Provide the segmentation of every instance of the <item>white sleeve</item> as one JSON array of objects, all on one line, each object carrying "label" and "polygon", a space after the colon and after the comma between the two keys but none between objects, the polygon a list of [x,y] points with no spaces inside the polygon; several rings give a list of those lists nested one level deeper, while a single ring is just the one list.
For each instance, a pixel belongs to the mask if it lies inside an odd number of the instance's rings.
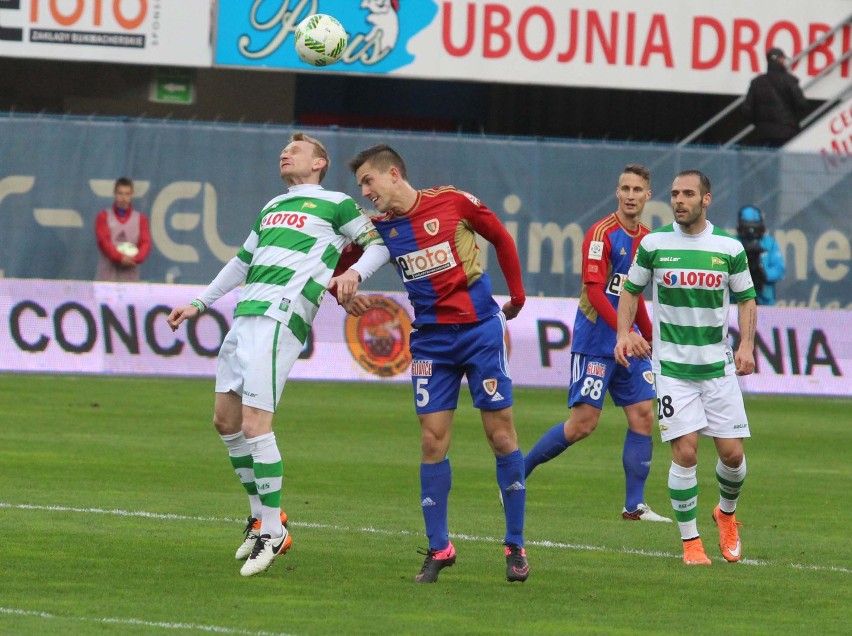
[{"label": "white sleeve", "polygon": [[207,308],[220,298],[245,282],[249,267],[249,265],[238,258],[234,257],[225,265],[219,273],[198,298]]},{"label": "white sleeve", "polygon": [[390,258],[390,253],[384,243],[379,242],[370,244],[356,263],[353,264],[350,269],[353,269],[359,273],[362,281],[366,280],[374,274],[380,267],[389,262]]}]

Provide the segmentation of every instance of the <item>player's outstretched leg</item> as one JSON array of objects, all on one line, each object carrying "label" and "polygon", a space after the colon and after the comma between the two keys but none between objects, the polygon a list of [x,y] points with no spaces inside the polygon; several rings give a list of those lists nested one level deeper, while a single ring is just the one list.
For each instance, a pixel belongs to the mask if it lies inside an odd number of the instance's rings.
[{"label": "player's outstretched leg", "polygon": [[536,443],[524,458],[525,468],[524,476],[528,477],[531,473],[539,464],[547,462],[556,457],[566,450],[572,444],[566,438],[564,433],[565,423],[560,422],[549,429]]}]

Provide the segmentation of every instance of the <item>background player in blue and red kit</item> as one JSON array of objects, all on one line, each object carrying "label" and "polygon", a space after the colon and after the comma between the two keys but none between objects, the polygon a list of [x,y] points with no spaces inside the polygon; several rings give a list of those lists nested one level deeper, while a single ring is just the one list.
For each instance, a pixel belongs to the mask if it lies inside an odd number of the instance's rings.
[{"label": "background player in blue and red kit", "polygon": [[[618,209],[592,226],[584,238],[582,267],[583,285],[574,324],[568,405],[571,409],[569,419],[554,426],[545,433],[525,458],[527,476],[540,464],[556,457],[574,443],[590,435],[597,427],[607,390],[616,406],[623,407],[628,423],[622,458],[626,482],[625,504],[621,514],[625,520],[672,521],[654,513],[645,502],[644,489],[652,457],[653,400],[655,396],[650,360],[635,361],[628,369],[616,364],[614,357],[617,323],[617,307],[623,284],[640,241],[650,230],[639,222],[645,205],[651,196],[649,170],[640,164],[628,164],[620,175],[616,192]],[[650,342],[652,328],[644,302],[640,296],[636,323],[643,337]]]},{"label": "background player in blue and red kit", "polygon": [[[497,480],[503,496],[506,527],[504,546],[508,581],[525,581],[529,573],[523,537],[525,507],[524,460],[518,444],[512,413],[513,396],[505,343],[505,320],[516,317],[525,301],[519,257],[513,240],[494,213],[472,195],[449,186],[416,191],[407,180],[406,165],[398,153],[385,144],[363,150],[349,163],[363,194],[383,216],[372,220],[384,240],[414,308],[415,317],[410,342],[414,396],[422,434],[421,503],[429,545],[422,569],[414,579],[419,582],[435,582],[441,569],[454,564],[457,555],[448,531],[448,499],[451,486],[451,470],[448,456],[453,415],[457,406],[462,377],[466,375],[475,408],[480,410],[485,433],[496,458]],[[493,298],[491,280],[481,267],[475,232],[493,244],[510,292],[510,300],[500,308]],[[342,299],[350,313],[364,312],[369,298],[357,295],[354,300]]]}]

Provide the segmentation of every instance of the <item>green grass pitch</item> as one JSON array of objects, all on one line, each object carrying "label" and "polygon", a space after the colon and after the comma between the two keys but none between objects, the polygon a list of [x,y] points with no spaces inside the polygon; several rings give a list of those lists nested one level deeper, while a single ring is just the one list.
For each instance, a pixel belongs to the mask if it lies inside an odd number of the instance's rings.
[{"label": "green grass pitch", "polygon": [[[852,431],[852,400],[791,397],[746,397],[753,436],[746,444],[749,471],[738,512],[745,562],[727,565],[719,554],[710,513],[719,496],[714,479],[715,454],[710,440],[702,440],[699,462],[699,528],[714,565],[702,568],[682,566],[676,525],[621,521],[623,486],[621,448],[625,424],[621,411],[608,404],[596,434],[540,468],[529,479],[526,535],[531,574],[526,584],[507,584],[501,545],[503,525],[491,456],[477,415],[464,391],[453,430],[450,524],[459,559],[433,586],[413,583],[423,559],[415,550],[426,545],[419,502],[419,431],[408,384],[289,383],[276,418],[276,433],[285,463],[284,506],[290,516],[294,547],[265,574],[245,580],[234,557],[247,511],[246,499],[211,423],[213,380],[70,376],[0,375],[0,567],[0,633],[7,634],[600,634],[848,634],[852,601],[852,552],[849,541]],[[526,451],[546,429],[567,415],[564,390],[516,389],[515,416],[522,447]],[[655,456],[647,488],[648,503],[659,513],[671,515],[666,486],[670,451],[655,435]]]}]

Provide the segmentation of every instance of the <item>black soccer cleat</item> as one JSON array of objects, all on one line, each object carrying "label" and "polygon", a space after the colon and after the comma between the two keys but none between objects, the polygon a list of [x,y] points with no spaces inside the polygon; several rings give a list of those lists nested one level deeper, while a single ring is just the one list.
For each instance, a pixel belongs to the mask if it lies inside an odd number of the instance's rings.
[{"label": "black soccer cleat", "polygon": [[451,541],[446,548],[442,550],[418,550],[419,553],[425,555],[425,559],[422,567],[420,571],[415,577],[415,582],[422,583],[431,583],[436,581],[441,570],[446,567],[451,567],[456,562],[456,551]]},{"label": "black soccer cleat", "polygon": [[505,544],[505,552],[507,567],[507,580],[510,582],[524,582],[528,578],[529,572],[529,565],[524,548],[513,544]]}]

